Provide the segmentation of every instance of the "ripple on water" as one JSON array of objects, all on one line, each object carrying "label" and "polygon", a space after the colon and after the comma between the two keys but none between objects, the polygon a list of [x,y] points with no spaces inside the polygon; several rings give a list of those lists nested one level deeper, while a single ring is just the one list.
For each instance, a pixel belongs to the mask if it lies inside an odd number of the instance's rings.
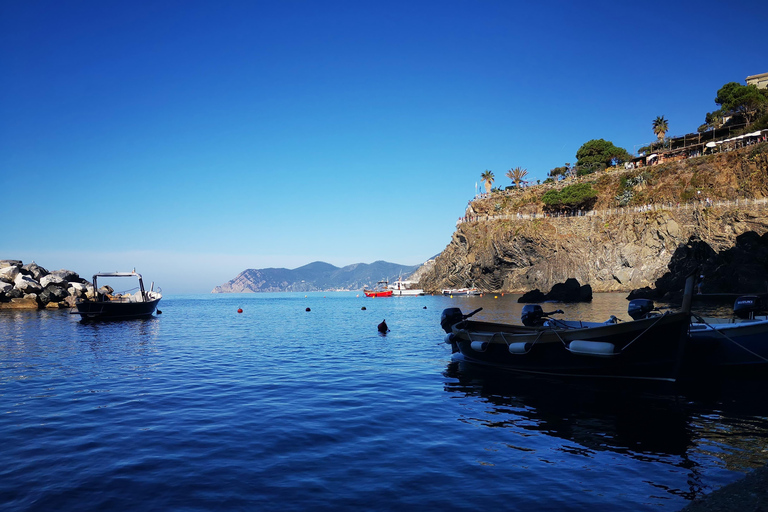
[{"label": "ripple on water", "polygon": [[[61,311],[26,312],[0,316],[0,502],[12,510],[181,509],[339,510],[344,509],[476,510],[482,508],[530,510],[679,510],[688,501],[766,462],[767,406],[759,400],[743,401],[744,392],[688,395],[679,390],[594,389],[588,385],[528,378],[485,371],[452,362],[438,325],[442,308],[457,305],[467,311],[482,307],[486,319],[517,319],[520,308],[514,296],[465,298],[429,297],[372,300],[341,293],[167,297],[162,316],[146,321],[85,325]],[[593,304],[563,308],[590,321],[626,311],[623,296],[598,294]],[[375,328],[385,318],[392,331],[381,337]]]}]

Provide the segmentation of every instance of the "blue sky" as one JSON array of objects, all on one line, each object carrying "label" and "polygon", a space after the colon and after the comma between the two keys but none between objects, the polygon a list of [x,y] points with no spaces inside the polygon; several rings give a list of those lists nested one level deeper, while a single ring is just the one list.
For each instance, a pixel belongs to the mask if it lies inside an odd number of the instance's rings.
[{"label": "blue sky", "polygon": [[508,186],[507,170],[521,165],[533,180],[546,178],[549,169],[575,160],[575,151],[590,138],[605,138],[631,151],[653,139],[651,120],[664,114],[672,135],[695,132],[722,84],[768,71],[765,43],[768,2],[709,2],[315,1],[30,1],[0,0],[0,174],[2,181],[0,257],[33,261],[50,269],[67,268],[87,277],[98,271],[136,269],[171,293],[205,293],[247,268],[297,267],[320,259],[338,266],[380,260],[415,265],[440,252],[447,244],[483,170],[494,170],[497,185]]}]

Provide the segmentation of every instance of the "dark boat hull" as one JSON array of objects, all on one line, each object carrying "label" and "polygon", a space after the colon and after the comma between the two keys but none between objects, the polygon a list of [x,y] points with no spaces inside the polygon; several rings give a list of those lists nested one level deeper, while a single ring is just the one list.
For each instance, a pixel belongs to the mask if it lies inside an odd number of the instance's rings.
[{"label": "dark boat hull", "polygon": [[160,299],[156,299],[151,301],[141,302],[94,301],[80,302],[76,304],[77,312],[83,321],[97,321],[124,320],[146,318],[151,317],[155,311]]},{"label": "dark boat hull", "polygon": [[[690,315],[683,313],[672,313],[651,318],[618,324],[582,329],[556,330],[543,328],[539,329],[472,321],[467,320],[454,325],[448,340],[465,361],[504,368],[522,372],[563,376],[600,377],[669,380],[675,380],[678,376],[687,338]],[[613,346],[615,350],[611,353],[586,353],[574,350],[578,344],[599,347]]]},{"label": "dark boat hull", "polygon": [[702,325],[692,326],[689,342],[686,353],[685,368],[686,373],[699,373],[712,370],[738,374],[744,372],[752,374],[756,372],[768,373],[768,320],[751,322],[747,321],[739,323]]}]

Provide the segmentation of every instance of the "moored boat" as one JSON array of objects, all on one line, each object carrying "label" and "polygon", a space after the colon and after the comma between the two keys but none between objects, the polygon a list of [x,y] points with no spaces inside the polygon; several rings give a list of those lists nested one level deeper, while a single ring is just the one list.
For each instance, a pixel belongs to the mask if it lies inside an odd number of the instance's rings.
[{"label": "moored boat", "polygon": [[425,294],[423,289],[416,288],[418,282],[406,280],[399,279],[393,283],[388,285],[388,289],[392,290],[394,296],[418,296]]},{"label": "moored boat", "polygon": [[[93,287],[95,296],[93,298],[79,299],[75,305],[77,311],[73,311],[72,314],[79,314],[82,321],[115,320],[125,320],[151,317],[162,297],[160,291],[155,291],[153,282],[148,292],[144,287],[142,276],[134,271],[127,272],[98,273],[93,276]],[[114,293],[114,289],[109,286],[98,287],[98,278],[138,278],[138,286],[132,289],[136,293]]]},{"label": "moored boat", "polygon": [[457,295],[455,296],[472,295],[479,295],[482,293],[476,288],[456,288],[452,289],[446,289],[442,290],[442,294],[448,296],[452,296]]},{"label": "moored boat", "polygon": [[688,328],[690,324],[690,308],[693,280],[689,278],[686,284],[686,294],[681,312],[670,312],[622,323],[610,322],[570,327],[547,325],[538,310],[524,320],[524,325],[505,324],[480,321],[470,319],[477,311],[464,315],[459,308],[449,308],[443,311],[441,325],[447,334],[445,341],[451,344],[455,357],[474,363],[499,367],[521,372],[573,377],[586,377],[644,379],[675,381],[679,375],[688,338]]},{"label": "moored boat", "polygon": [[[684,372],[688,375],[709,374],[713,371],[753,376],[761,375],[768,378],[768,333],[768,302],[765,297],[754,295],[738,297],[734,302],[733,315],[729,318],[713,318],[694,315],[690,327],[684,361]],[[655,309],[651,300],[637,299],[630,302],[628,310],[639,318],[653,316]]]},{"label": "moored boat", "polygon": [[454,352],[469,362],[502,367],[523,372],[553,375],[675,380],[685,345],[690,317],[689,313],[668,313],[647,319],[622,323],[570,329],[518,326],[465,319],[451,325],[446,341],[451,344]]},{"label": "moored boat", "polygon": [[387,288],[388,282],[389,281],[383,280],[377,283],[376,287],[369,289],[364,288],[364,293],[366,297],[390,297],[393,295],[393,291]]}]

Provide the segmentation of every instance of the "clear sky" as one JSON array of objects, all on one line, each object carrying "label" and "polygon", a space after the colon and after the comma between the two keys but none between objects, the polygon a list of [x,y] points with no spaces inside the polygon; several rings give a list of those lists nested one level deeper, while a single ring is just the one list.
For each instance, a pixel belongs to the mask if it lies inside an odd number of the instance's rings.
[{"label": "clear sky", "polygon": [[498,187],[510,184],[504,173],[516,166],[526,167],[532,180],[545,179],[550,169],[575,160],[575,151],[590,138],[605,138],[631,151],[653,140],[652,119],[664,114],[672,135],[694,132],[714,105],[718,87],[768,70],[768,2],[429,1],[236,1],[32,1],[0,0],[0,174],[2,178],[0,259],[33,260],[50,270],[68,268],[88,278],[97,271],[136,269],[169,293],[206,293],[248,268],[297,267],[319,259],[338,266],[379,260],[416,265],[440,252],[447,244],[485,169],[494,171]]}]

